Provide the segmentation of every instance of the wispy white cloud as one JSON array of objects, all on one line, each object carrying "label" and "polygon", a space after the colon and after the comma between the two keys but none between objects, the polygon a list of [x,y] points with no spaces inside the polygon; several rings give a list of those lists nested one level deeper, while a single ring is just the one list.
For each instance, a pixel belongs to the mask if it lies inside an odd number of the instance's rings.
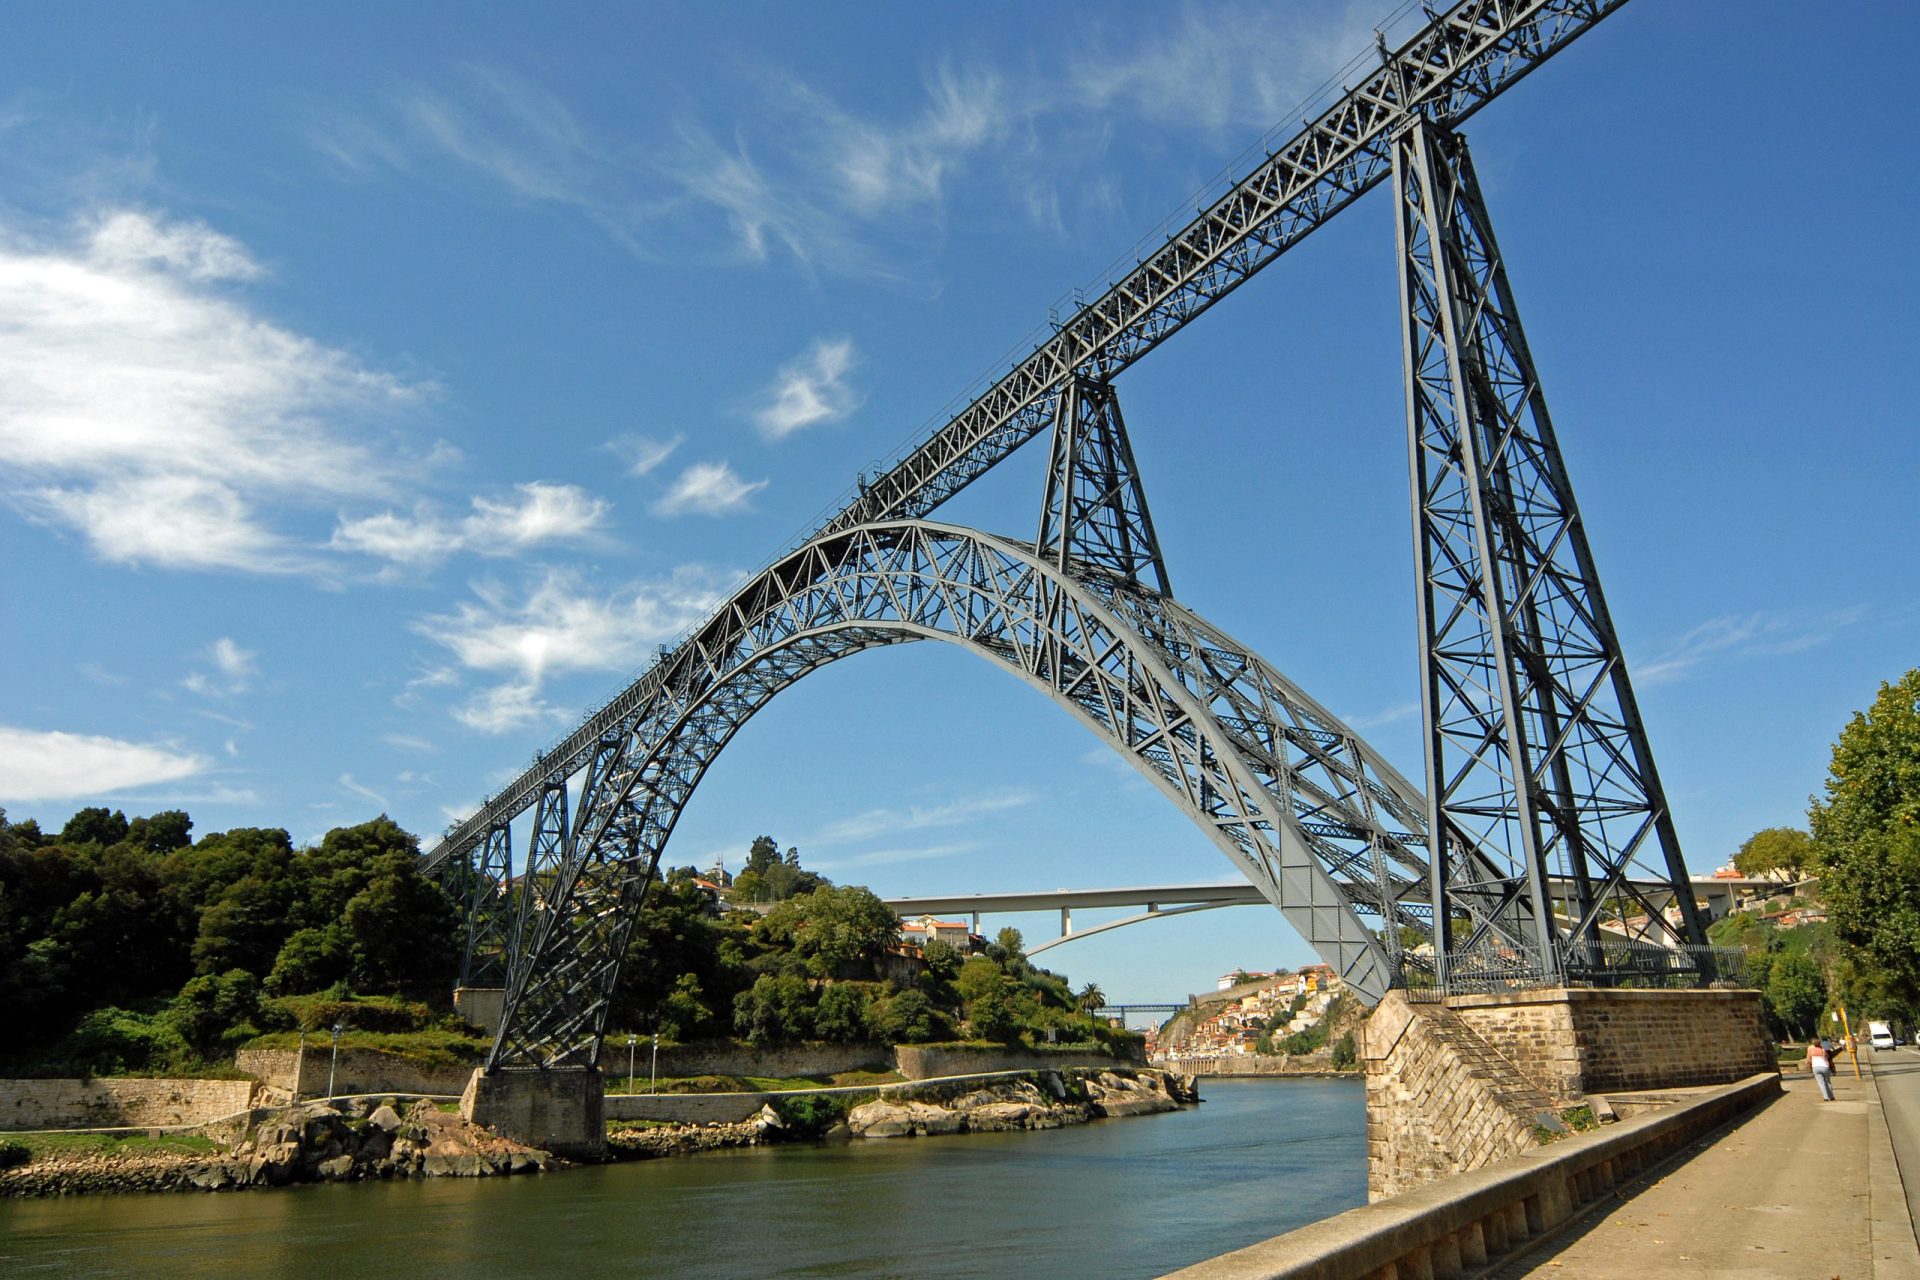
[{"label": "wispy white cloud", "polygon": [[212,672],[200,671],[192,672],[182,680],[182,685],[194,693],[210,697],[230,697],[246,691],[259,673],[256,651],[242,649],[232,638],[222,636],[207,646],[206,654],[213,667]]},{"label": "wispy white cloud", "polygon": [[1165,129],[1265,128],[1284,121],[1297,104],[1356,56],[1369,56],[1381,5],[1351,0],[1331,15],[1324,6],[1275,6],[1249,3],[1161,8],[1154,24],[1092,22],[1068,61],[1065,106],[1153,123]]},{"label": "wispy white cloud", "polygon": [[383,734],[381,740],[399,749],[423,753],[437,753],[438,747],[428,739],[418,736],[398,733]]},{"label": "wispy white cloud", "polygon": [[459,723],[482,733],[496,735],[544,724],[551,726],[564,723],[569,717],[567,712],[542,699],[538,682],[529,680],[517,680],[479,690],[451,712]]},{"label": "wispy white cloud", "polygon": [[204,225],[116,208],[84,219],[65,240],[41,241],[0,222],[0,454],[6,498],[33,518],[80,532],[100,558],[121,563],[276,573],[313,571],[316,559],[260,510],[379,491],[381,478],[409,465],[365,434],[372,421],[419,402],[432,388],[366,367],[358,358],[287,330],[244,305],[233,289],[265,274],[240,243]]},{"label": "wispy white cloud", "polygon": [[693,463],[683,471],[666,493],[651,506],[655,514],[665,516],[692,514],[722,516],[751,510],[751,496],[768,485],[768,480],[747,481],[736,474],[727,462]]},{"label": "wispy white cloud", "polygon": [[1410,700],[1391,704],[1375,712],[1347,717],[1345,723],[1354,730],[1364,732],[1404,721],[1419,714],[1420,709],[1418,701]]},{"label": "wispy white cloud", "polygon": [[991,814],[1029,806],[1038,798],[1034,793],[1023,790],[1001,790],[979,795],[958,798],[935,805],[900,808],[877,808],[832,823],[815,832],[807,841],[808,845],[831,846],[854,843],[880,836],[961,824]]},{"label": "wispy white cloud", "polygon": [[1110,19],[1097,10],[1077,15],[1069,51],[1029,55],[1027,64],[947,58],[923,73],[919,90],[891,111],[866,110],[781,68],[745,63],[723,73],[710,98],[663,97],[664,110],[648,119],[596,122],[554,89],[496,68],[468,66],[371,107],[356,106],[314,125],[313,143],[352,175],[406,171],[434,181],[480,180],[481,190],[569,212],[638,254],[798,265],[801,269],[892,281],[914,277],[939,244],[951,202],[968,195],[1062,232],[1083,213],[1104,218],[1117,196],[1110,175],[1119,146],[1158,148],[1198,134],[1224,136],[1281,121],[1355,55],[1370,56],[1376,5],[1345,0],[1331,18],[1324,6],[1187,5],[1158,8],[1147,21]]},{"label": "wispy white cloud", "polygon": [[650,646],[678,635],[717,605],[721,597],[713,576],[700,568],[684,568],[673,577],[605,595],[584,589],[576,574],[546,570],[523,596],[492,580],[475,584],[475,600],[463,602],[452,613],[419,618],[413,629],[449,650],[458,664],[468,670],[510,677],[502,683],[478,691],[453,712],[458,721],[482,732],[497,733],[567,717],[541,697],[542,683],[553,674],[631,669]]},{"label": "wispy white cloud", "polygon": [[752,415],[763,437],[776,441],[815,424],[843,420],[859,407],[862,397],[845,381],[855,362],[852,340],[844,338],[817,340],[806,354],[781,369]]},{"label": "wispy white cloud", "polygon": [[0,726],[0,800],[39,801],[117,795],[136,788],[185,779],[205,771],[210,763],[203,757],[169,744],[143,744],[108,737]]},{"label": "wispy white cloud", "polygon": [[472,497],[472,513],[455,522],[441,518],[428,503],[419,505],[411,517],[390,511],[353,519],[342,516],[329,544],[336,550],[359,552],[409,566],[433,565],[462,550],[489,556],[511,556],[547,543],[588,540],[605,525],[610,504],[573,485],[544,482],[516,484],[513,498]]},{"label": "wispy white cloud", "polygon": [[98,663],[88,662],[80,664],[77,669],[91,682],[102,687],[115,687],[127,684],[130,678],[110,671]]},{"label": "wispy white cloud", "polygon": [[378,806],[383,814],[391,807],[384,796],[360,783],[349,773],[342,772],[338,780],[339,785],[345,790]]},{"label": "wispy white cloud", "polygon": [[1650,659],[1629,664],[1635,683],[1653,685],[1685,679],[1710,659],[1793,654],[1823,644],[1841,632],[1868,620],[1872,612],[1865,607],[1855,606],[1818,614],[1797,613],[1724,615],[1703,622],[1654,650]]},{"label": "wispy white cloud", "polygon": [[881,849],[841,857],[807,858],[806,866],[825,872],[842,872],[855,869],[953,857],[976,851],[979,846],[977,842],[951,842],[924,846],[904,846]]},{"label": "wispy white cloud", "polygon": [[677,433],[670,438],[663,440],[644,435],[630,434],[619,436],[608,442],[608,447],[627,464],[629,476],[645,477],[668,459],[684,441],[684,434]]}]

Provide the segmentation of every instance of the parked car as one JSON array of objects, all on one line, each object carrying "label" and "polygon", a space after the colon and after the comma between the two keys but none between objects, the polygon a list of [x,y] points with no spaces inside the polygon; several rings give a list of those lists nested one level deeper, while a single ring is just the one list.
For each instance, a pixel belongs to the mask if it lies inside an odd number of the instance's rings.
[{"label": "parked car", "polygon": [[1897,1043],[1889,1023],[1882,1021],[1869,1021],[1867,1028],[1870,1045],[1876,1051],[1891,1051]]}]

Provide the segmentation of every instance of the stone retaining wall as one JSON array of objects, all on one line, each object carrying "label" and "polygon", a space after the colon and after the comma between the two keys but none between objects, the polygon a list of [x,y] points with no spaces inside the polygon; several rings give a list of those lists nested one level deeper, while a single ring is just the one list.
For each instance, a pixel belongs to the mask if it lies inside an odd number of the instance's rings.
[{"label": "stone retaining wall", "polygon": [[205,1123],[246,1110],[253,1104],[256,1085],[252,1080],[104,1078],[90,1080],[68,1079],[0,1079],[0,1130],[185,1126]]},{"label": "stone retaining wall", "polygon": [[[658,1072],[663,1077],[726,1075],[788,1078],[832,1075],[857,1070],[891,1070],[894,1065],[891,1051],[886,1046],[819,1044],[754,1047],[727,1041],[661,1046],[658,1056]],[[624,1039],[609,1038],[603,1045],[599,1066],[609,1080],[626,1078],[630,1059]],[[632,1061],[636,1079],[648,1079],[652,1064],[652,1047],[644,1036],[633,1049]]]},{"label": "stone retaining wall", "polygon": [[607,1094],[604,1100],[604,1116],[609,1121],[650,1121],[684,1124],[731,1124],[745,1121],[756,1115],[773,1095],[759,1092],[706,1094]]},{"label": "stone retaining wall", "polygon": [[[335,1095],[383,1093],[460,1096],[466,1088],[476,1064],[431,1068],[403,1056],[367,1049],[341,1049],[332,1082]],[[302,1058],[300,1050],[253,1049],[236,1052],[235,1067],[268,1086],[307,1098],[324,1096],[328,1089],[332,1047],[325,1036],[310,1041]]]},{"label": "stone retaining wall", "polygon": [[1753,991],[1549,989],[1447,997],[1444,1001],[1411,1002],[1403,992],[1391,992],[1371,1016],[1362,1033],[1362,1062],[1368,1085],[1369,1195],[1376,1200],[1525,1150],[1537,1125],[1558,1126],[1560,1111],[1594,1094],[1724,1084],[1776,1069],[1773,1046],[1764,1029],[1759,993]]},{"label": "stone retaining wall", "polygon": [[1612,1193],[1615,1187],[1780,1095],[1779,1075],[1769,1071],[1651,1114],[1553,1144],[1364,1208],[1356,1209],[1171,1274],[1166,1280],[1327,1280],[1348,1277],[1429,1277],[1483,1274],[1487,1264],[1566,1221],[1580,1206]]},{"label": "stone retaining wall", "polygon": [[1053,1070],[1068,1068],[1110,1069],[1119,1066],[1144,1065],[1144,1060],[1138,1063],[1088,1051],[1026,1051],[986,1046],[898,1045],[892,1051],[896,1070],[912,1081],[942,1076],[1010,1071]]},{"label": "stone retaining wall", "polygon": [[1359,1041],[1366,1082],[1369,1199],[1379,1200],[1534,1148],[1536,1124],[1559,1124],[1554,1102],[1445,1005],[1410,1002],[1402,991],[1390,991],[1365,1023]]},{"label": "stone retaining wall", "polygon": [[1748,990],[1608,990],[1575,988],[1449,997],[1446,1005],[1534,1082],[1562,1103],[1576,1101],[1587,1094],[1726,1083],[1775,1068],[1775,1050],[1764,1024],[1760,993]]}]

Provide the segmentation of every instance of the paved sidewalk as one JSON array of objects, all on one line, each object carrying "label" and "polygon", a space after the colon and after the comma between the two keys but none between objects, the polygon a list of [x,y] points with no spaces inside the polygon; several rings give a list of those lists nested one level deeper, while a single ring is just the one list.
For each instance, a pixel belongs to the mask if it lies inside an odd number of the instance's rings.
[{"label": "paved sidewalk", "polygon": [[1586,1277],[1640,1280],[1658,1276],[1771,1277],[1920,1280],[1920,1252],[1873,1078],[1855,1081],[1847,1065],[1836,1077],[1836,1101],[1824,1104],[1807,1075],[1789,1076],[1784,1095],[1677,1163],[1650,1184],[1639,1184],[1582,1215],[1535,1251],[1488,1273],[1503,1280],[1525,1277]]}]

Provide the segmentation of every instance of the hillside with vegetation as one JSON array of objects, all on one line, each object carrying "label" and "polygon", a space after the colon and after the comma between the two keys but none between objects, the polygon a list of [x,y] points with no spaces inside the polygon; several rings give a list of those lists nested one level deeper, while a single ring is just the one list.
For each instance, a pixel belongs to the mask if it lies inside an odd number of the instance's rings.
[{"label": "hillside with vegetation", "polygon": [[[440,887],[418,871],[418,841],[386,817],[330,831],[315,845],[297,848],[284,829],[244,828],[193,837],[193,819],[179,810],[137,817],[86,807],[54,834],[0,817],[0,1003],[9,1024],[0,1044],[0,1075],[205,1075],[229,1072],[235,1048],[296,1043],[300,1034],[343,1025],[348,1046],[385,1049],[434,1063],[475,1060],[487,1043],[453,1014],[451,1000],[462,935],[459,913]],[[686,867],[656,883],[637,919],[612,1008],[612,1029],[683,1041],[735,1038],[755,1046],[819,1040],[846,1043],[1068,1043],[1125,1051],[1135,1039],[1087,1012],[1064,978],[1027,960],[1017,931],[1005,930],[977,956],[934,941],[922,953],[900,946],[899,919],[861,886],[834,886],[763,836],[748,854],[749,869],[723,898]]]}]

